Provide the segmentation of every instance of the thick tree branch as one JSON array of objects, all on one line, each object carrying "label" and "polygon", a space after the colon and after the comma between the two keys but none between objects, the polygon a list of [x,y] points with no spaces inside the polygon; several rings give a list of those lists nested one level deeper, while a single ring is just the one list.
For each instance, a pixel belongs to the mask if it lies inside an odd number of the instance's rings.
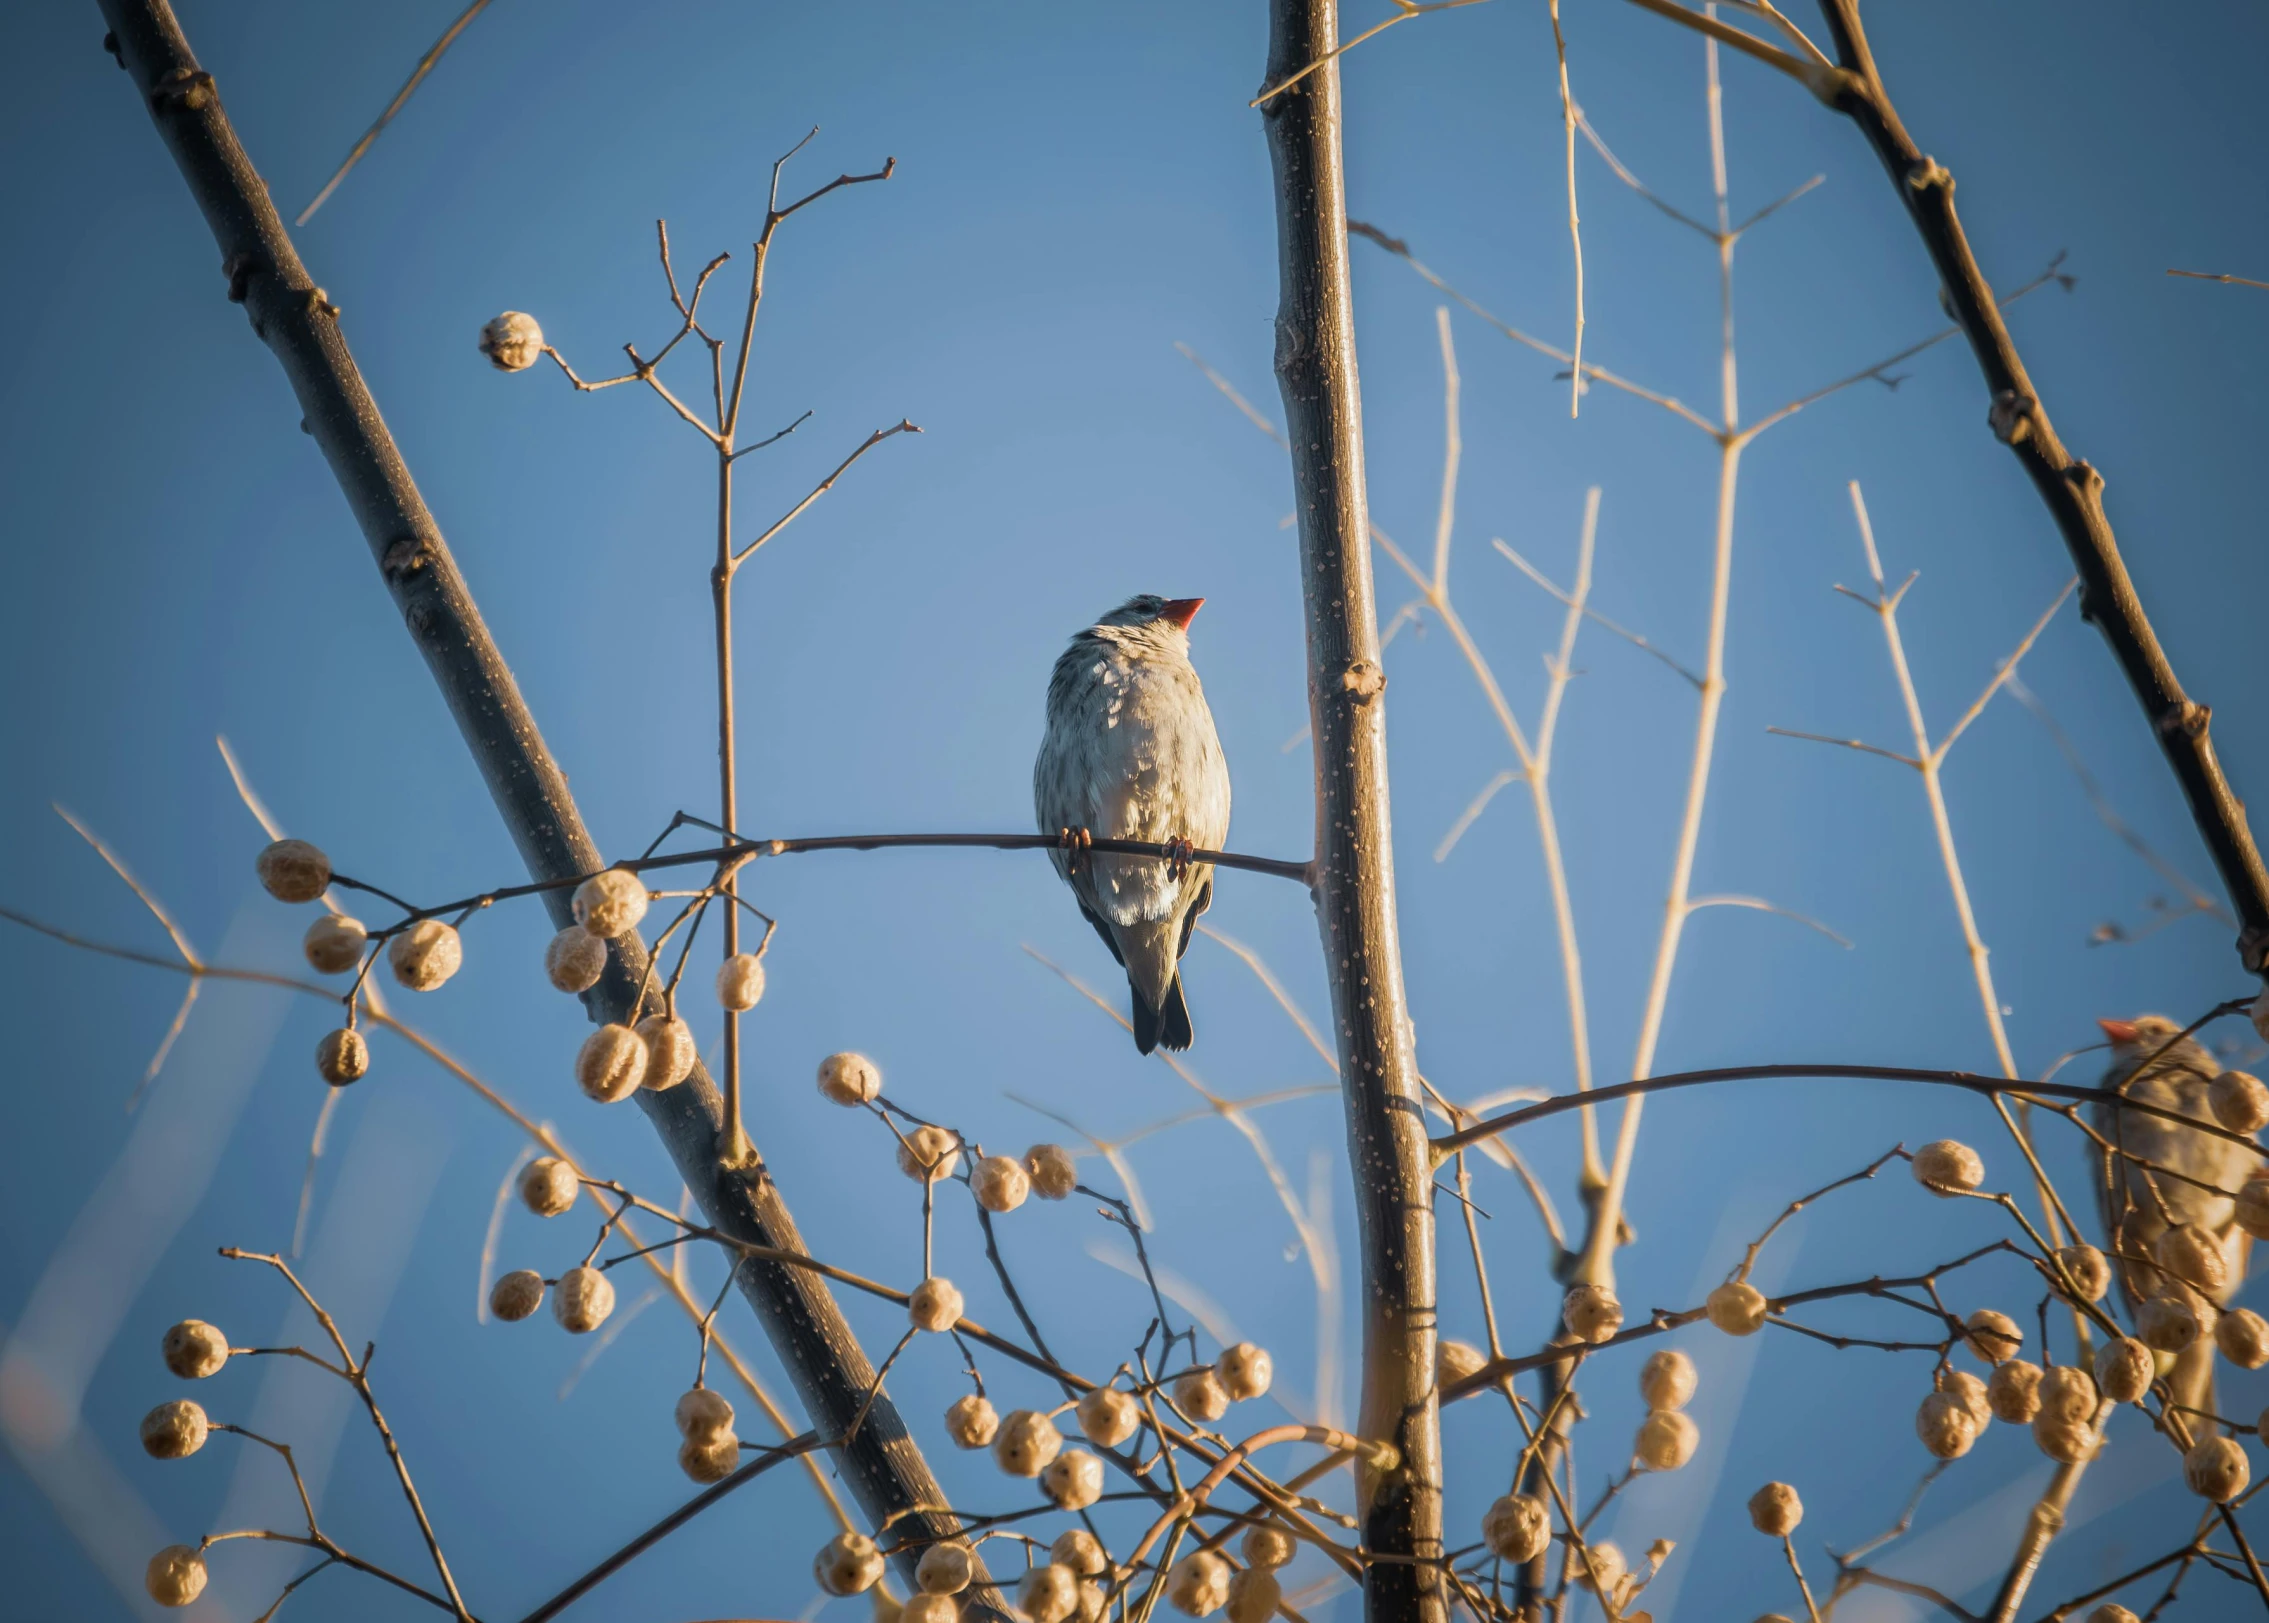
[{"label": "thick tree branch", "polygon": [[[297,398],[306,431],[322,450],[532,876],[555,881],[605,865],[339,332],[338,311],[315,286],[165,0],[100,0],[114,52],[142,97],[220,247],[230,297],[245,306],[255,332],[277,356]],[[842,1438],[873,1387],[873,1369],[819,1275],[747,1255],[735,1274],[789,1372],[816,1431]],[[716,1164],[722,1102],[707,1072],[698,1066],[685,1085],[636,1096],[714,1227],[736,1239],[774,1252],[801,1253],[801,1237],[777,1187],[762,1168],[738,1172]],[[948,1518],[915,1507],[943,1505],[947,1498],[891,1402],[877,1395],[855,1437],[837,1450],[839,1464],[867,1516],[940,1538],[952,1531]],[[596,1020],[632,1019],[646,955],[632,935],[585,1002]],[[558,925],[570,922],[569,891],[556,887],[545,898]]]},{"label": "thick tree branch", "polygon": [[2145,613],[2103,507],[2101,474],[2064,448],[2021,358],[1955,211],[1953,175],[1923,153],[1904,127],[1875,65],[1855,0],[1820,0],[1842,74],[1826,100],[1856,123],[1884,166],[1941,279],[1946,305],[1970,342],[1990,394],[1989,427],[2017,458],[2055,520],[2081,578],[2081,611],[2109,642],[2169,762],[2242,924],[2237,948],[2247,970],[2262,974],[2269,945],[2269,876],[2239,801],[2216,758],[2209,734],[2209,708],[2187,697]]},{"label": "thick tree branch", "polygon": [[1395,1445],[1394,1469],[1357,1469],[1363,1545],[1374,1557],[1363,1582],[1372,1623],[1444,1623],[1448,1601],[1434,1567],[1443,1554],[1440,1433],[1435,1389],[1436,1271],[1429,1154],[1400,962],[1393,878],[1384,713],[1348,259],[1334,0],[1272,0],[1268,84],[1279,85],[1310,63],[1324,63],[1270,100],[1263,114],[1272,162],[1281,272],[1275,355],[1297,497],[1316,783],[1315,893],[1345,1099],[1363,1266],[1363,1386],[1358,1431]]}]

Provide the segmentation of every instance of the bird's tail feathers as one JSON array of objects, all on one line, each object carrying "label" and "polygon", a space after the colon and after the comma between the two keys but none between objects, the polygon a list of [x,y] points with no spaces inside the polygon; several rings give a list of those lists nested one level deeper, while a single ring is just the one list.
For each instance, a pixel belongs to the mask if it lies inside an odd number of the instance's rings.
[{"label": "bird's tail feathers", "polygon": [[1194,1031],[1179,975],[1170,983],[1161,1009],[1153,1010],[1139,988],[1130,984],[1131,1021],[1138,1050],[1146,1056],[1159,1047],[1178,1052],[1190,1048],[1194,1039]]}]

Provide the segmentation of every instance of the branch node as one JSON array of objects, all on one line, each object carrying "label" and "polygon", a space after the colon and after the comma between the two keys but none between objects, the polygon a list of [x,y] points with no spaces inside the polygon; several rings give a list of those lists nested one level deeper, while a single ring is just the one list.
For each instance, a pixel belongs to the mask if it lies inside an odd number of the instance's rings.
[{"label": "branch node", "polygon": [[1942,189],[1950,198],[1955,188],[1955,180],[1951,173],[1929,156],[1923,156],[1908,167],[1904,178],[1908,187],[1917,192],[1924,192],[1934,188]]},{"label": "branch node", "polygon": [[2031,436],[2033,429],[2032,417],[2039,404],[2033,397],[2005,389],[1995,396],[1989,409],[1988,424],[1997,439],[2005,445],[2014,446]]},{"label": "branch node", "polygon": [[1377,663],[1367,660],[1359,660],[1347,668],[1342,674],[1340,681],[1342,689],[1352,695],[1358,704],[1367,704],[1383,693],[1387,682],[1386,675]]},{"label": "branch node", "polygon": [[161,112],[176,106],[192,112],[201,111],[213,102],[216,82],[209,73],[178,67],[149,91],[149,99],[153,108]]},{"label": "branch node", "polygon": [[222,268],[228,280],[227,295],[229,302],[241,304],[246,300],[250,278],[257,267],[253,256],[248,252],[241,252],[226,259]]},{"label": "branch node", "polygon": [[2062,471],[2062,475],[2068,483],[2074,486],[2083,499],[2093,499],[2099,497],[2104,487],[2104,480],[2100,472],[2084,459],[2076,459]]},{"label": "branch node", "polygon": [[2194,740],[2204,738],[2210,725],[2211,707],[2185,699],[2179,703],[2171,705],[2162,710],[2156,721],[2157,730],[2163,735],[2171,737],[2178,735]]},{"label": "branch node", "polygon": [[382,573],[389,583],[396,584],[424,569],[431,560],[421,540],[414,536],[404,536],[390,545],[381,562]]}]

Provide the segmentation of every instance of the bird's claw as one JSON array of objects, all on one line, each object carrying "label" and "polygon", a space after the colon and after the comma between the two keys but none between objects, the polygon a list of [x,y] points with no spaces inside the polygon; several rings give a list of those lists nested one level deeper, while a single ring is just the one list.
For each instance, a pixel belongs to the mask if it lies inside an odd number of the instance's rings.
[{"label": "bird's claw", "polygon": [[1195,847],[1187,838],[1177,838],[1166,842],[1168,850],[1169,877],[1178,882],[1186,876],[1193,858]]},{"label": "bird's claw", "polygon": [[1092,844],[1092,833],[1085,826],[1076,828],[1065,827],[1059,830],[1059,847],[1071,853],[1068,864],[1069,872],[1076,874],[1085,866]]}]

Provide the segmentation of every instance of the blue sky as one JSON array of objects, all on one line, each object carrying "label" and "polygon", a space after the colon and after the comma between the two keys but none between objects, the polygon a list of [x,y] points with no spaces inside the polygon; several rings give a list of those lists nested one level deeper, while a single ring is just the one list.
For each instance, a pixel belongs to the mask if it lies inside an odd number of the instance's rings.
[{"label": "blue sky", "polygon": [[[1234,773],[1239,849],[1303,855],[1311,837],[1294,542],[1282,456],[1176,351],[1188,345],[1264,412],[1275,296],[1256,4],[826,8],[498,1],[299,240],[548,737],[610,854],[640,848],[678,807],[707,812],[713,777],[705,448],[655,400],[489,371],[472,342],[504,308],[526,310],[587,376],[668,331],[652,222],[666,216],[682,268],[732,248],[724,299],[737,300],[769,163],[816,123],[790,184],[899,159],[889,185],[829,198],[776,244],[747,418],[811,420],[748,461],[743,512],[783,511],[872,429],[905,416],[926,430],[881,447],[741,578],[744,827],[765,834],[1021,827],[1047,669],[1066,635],[1135,590],[1208,599],[1193,644]],[[1,266],[0,474],[12,546],[0,826],[14,861],[0,902],[105,941],[165,942],[50,804],[100,832],[216,962],[291,968],[302,923],[250,880],[259,841],[213,742],[226,734],[276,816],[354,871],[411,897],[461,894],[519,868],[272,361],[223,298],[214,247],[83,6],[22,7],[0,18],[15,92],[0,106],[0,206],[25,225]],[[1934,726],[1967,704],[2068,577],[2066,556],[2011,459],[1989,438],[1976,369],[1957,343],[1900,366],[1896,389],[1863,383],[1776,427],[1748,453],[1737,512],[1730,688],[1695,882],[1820,919],[1849,949],[1781,918],[1718,910],[1691,925],[1667,1014],[1662,1069],[1795,1057],[1989,1068],[1992,1059],[1917,783],[1887,761],[1767,735],[1770,725],[1900,746],[1905,724],[1874,620],[1830,588],[1864,575],[1845,484],[1858,480]],[[2252,493],[2269,294],[2170,279],[2166,267],[2263,274],[2264,22],[2237,5],[2163,15],[2111,6],[1937,2],[1873,20],[1908,125],[1957,179],[1975,245],[2003,287],[2054,258],[2079,279],[2032,295],[2011,318],[2065,440],[2105,478],[2131,570],[2243,794],[2269,758],[2255,606],[2269,589]],[[220,1439],[195,1461],[158,1467],[132,1441],[139,1414],[176,1391],[154,1356],[163,1326],[185,1315],[292,1332],[275,1286],[213,1248],[286,1249],[321,1091],[307,1060],[326,1013],[310,998],[210,992],[139,1113],[122,1109],[172,1017],[176,979],[72,953],[11,927],[0,951],[19,995],[12,1086],[0,1106],[0,1322],[34,1325],[84,1394],[43,1413],[65,1440],[0,1468],[14,1587],[32,1611],[136,1616],[89,1527],[187,1538],[269,1512],[273,1464]],[[1199,1102],[1029,954],[1045,955],[1113,998],[1112,969],[1043,862],[920,852],[783,861],[756,894],[783,921],[751,1027],[753,1126],[812,1245],[851,1267],[909,1282],[918,1271],[918,1201],[872,1126],[824,1104],[809,1077],[824,1053],[856,1047],[910,1108],[1020,1146],[1056,1131],[1010,1094],[1115,1138]],[[376,1372],[475,1608],[507,1616],[677,1500],[668,1413],[695,1339],[665,1301],[560,1395],[586,1350],[546,1324],[478,1325],[470,1312],[510,1126],[398,1042],[332,1123],[303,1254],[354,1335],[379,1341]],[[1535,716],[1559,610],[1490,547],[1496,536],[1564,580],[1587,490],[1602,489],[1593,601],[1689,663],[1700,657],[1716,452],[1656,408],[1596,389],[1570,418],[1555,367],[1457,313],[1464,454],[1452,582],[1524,721]],[[1453,1097],[1569,1085],[1560,969],[1525,797],[1507,792],[1442,864],[1436,842],[1508,760],[1468,671],[1429,625],[1389,656],[1402,924],[1422,1065]],[[1350,202],[1466,293],[1554,344],[1572,313],[1550,34],[1509,0],[1390,30],[1347,60]],[[2093,1017],[2193,1010],[2241,990],[2228,930],[2199,916],[2127,945],[2089,945],[2172,892],[2099,822],[2043,727],[1998,699],[1950,758],[1953,823],[2020,1065],[2035,1071],[2094,1036]],[[1613,1514],[1627,1547],[1674,1537],[1675,1605],[1696,1615],[1792,1609],[1739,1504],[1756,1481],[1795,1481],[1810,1507],[1805,1547],[1847,1546],[1886,1527],[1923,1462],[1908,1423],[1928,1361],[1791,1337],[1688,1341],[1704,1371],[1695,1465],[1635,1486]],[[1735,311],[1749,419],[1940,327],[1932,272],[1856,134],[1746,63],[1726,71],[1728,162],[1735,215],[1826,180],[1740,245]],[[1759,1083],[1658,1102],[1631,1195],[1640,1240],[1620,1268],[1634,1311],[1694,1303],[1785,1200],[1889,1149],[1953,1134],[2013,1188],[2013,1157],[1981,1105],[1913,1091]],[[1653,953],[1694,702],[1674,673],[1588,627],[1552,779],[1586,964],[1599,1073],[1627,1071]],[[319,185],[455,7],[184,8],[240,133],[288,215]],[[1315,1387],[1311,1270],[1242,1138],[1215,1120],[1127,1152],[1157,1221],[1154,1245],[1187,1285],[1276,1352],[1297,1405]],[[642,1124],[577,1096],[578,1013],[542,985],[533,910],[498,910],[469,934],[468,967],[405,1013],[593,1161],[668,1200],[668,1168]],[[1715,256],[1580,153],[1589,358],[1700,405],[1716,398]],[[1374,519],[1415,544],[1432,534],[1442,468],[1440,301],[1405,265],[1358,243],[1356,293]],[[1701,213],[1710,199],[1700,46],[1622,5],[1565,7],[1576,97],[1617,154],[1666,199]],[[585,1606],[589,1616],[797,1615],[811,1600],[806,1553],[826,1535],[809,1487],[785,1474],[748,1490]],[[2125,819],[2195,883],[2211,871],[2105,648],[2068,607],[2023,666]],[[196,1395],[324,1460],[321,1512],[377,1559],[417,1558],[371,1439],[333,1395],[258,1367],[233,1368]],[[1783,1230],[1765,1271],[1795,1288],[1950,1258],[1995,1235],[1899,1177],[1860,1187]],[[2191,1506],[2141,1428],[2117,1430],[2035,1592],[2045,1605],[2186,1536]],[[1029,1208],[1011,1221],[1018,1272],[1081,1367],[1107,1369],[1148,1311],[1080,1207]],[[1202,942],[1189,960],[1198,1076],[1232,1098],[1328,1082],[1323,1066],[1236,958]],[[1907,1560],[1955,1587],[1989,1586],[2044,1463],[1998,1427],[1928,1501]],[[1483,1169],[1478,1200],[1507,1342],[1533,1343],[1556,1304],[1519,1188]],[[1322,1007],[1312,920],[1282,884],[1229,877],[1210,920]],[[1327,1095],[1256,1116],[1351,1265],[1340,1112]],[[942,1455],[952,1355],[922,1348],[890,1382],[968,1502],[991,1507],[1000,1479]],[[1452,1518],[1475,1518],[1505,1473],[1509,1431],[1494,1414],[1454,1416]],[[1598,1385],[1578,1467],[1596,1492],[1639,1412],[1625,1373]],[[253,1615],[287,1571],[230,1545],[217,1557],[213,1617]],[[563,1267],[589,1238],[507,1218],[499,1258]],[[972,1314],[1003,1318],[966,1221],[943,1225]],[[1564,1209],[1574,1204],[1571,1124],[1522,1143]],[[390,1597],[333,1574],[310,1600],[336,1618],[395,1617]],[[1480,1339],[1462,1250],[1445,1247],[1444,1314]],[[1949,1286],[2031,1321],[2016,1268]],[[2251,1414],[2269,1385],[2225,1378],[2226,1412]],[[895,1314],[850,1304],[878,1346]],[[728,1330],[776,1375],[736,1306]]]}]

